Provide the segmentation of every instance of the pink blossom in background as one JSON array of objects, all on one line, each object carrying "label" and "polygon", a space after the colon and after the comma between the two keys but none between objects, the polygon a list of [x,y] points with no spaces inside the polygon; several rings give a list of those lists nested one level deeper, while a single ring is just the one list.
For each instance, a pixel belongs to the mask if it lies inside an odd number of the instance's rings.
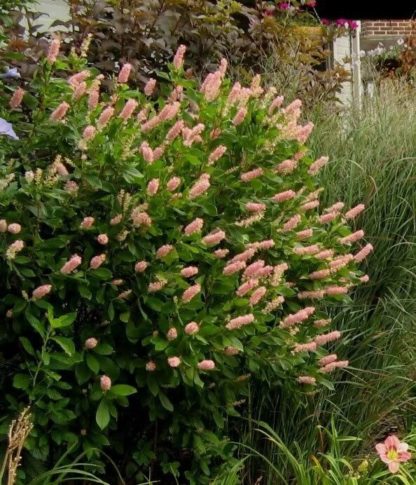
[{"label": "pink blossom in background", "polygon": [[259,271],[263,269],[265,265],[265,261],[263,260],[257,260],[251,264],[245,269],[244,273],[244,277],[248,279],[252,278],[256,278],[258,275]]},{"label": "pink blossom in background", "polygon": [[153,93],[155,89],[156,85],[156,79],[152,78],[150,78],[145,85],[144,90],[145,95],[147,96],[151,96]]},{"label": "pink blossom in background", "polygon": [[52,289],[52,285],[48,284],[47,284],[37,287],[32,293],[32,298],[35,300],[43,298],[45,296],[50,293]]},{"label": "pink blossom in background", "polygon": [[334,251],[330,249],[325,249],[327,250],[320,251],[319,253],[315,254],[315,258],[320,259],[328,259],[333,257]]},{"label": "pink blossom in background", "polygon": [[252,248],[250,248],[236,255],[231,259],[230,263],[241,261],[245,262],[252,258],[255,254],[256,253],[256,249]]},{"label": "pink blossom in background", "polygon": [[206,101],[210,102],[216,99],[219,95],[223,76],[222,76],[220,70],[213,73],[209,73],[203,82],[200,90],[204,95]]},{"label": "pink blossom in background", "polygon": [[150,146],[147,142],[142,142],[139,149],[145,161],[149,163],[153,163],[154,159],[154,156],[153,151]]},{"label": "pink blossom in background", "polygon": [[322,290],[316,290],[314,291],[307,291],[299,292],[297,295],[298,298],[302,300],[303,299],[321,299],[325,296],[325,292]]},{"label": "pink blossom in background", "polygon": [[362,212],[365,210],[365,205],[363,204],[359,204],[345,213],[345,217],[347,220],[354,219]]},{"label": "pink blossom in background", "polygon": [[182,44],[182,45],[179,46],[175,54],[173,61],[173,66],[176,68],[174,69],[179,69],[183,67],[184,60],[184,56],[186,51],[186,46]]},{"label": "pink blossom in background", "polygon": [[301,323],[309,318],[315,311],[315,307],[307,307],[293,314],[290,314],[284,318],[280,324],[281,328],[287,328],[296,324]]},{"label": "pink blossom in background", "polygon": [[297,112],[302,106],[302,102],[300,99],[296,99],[288,105],[284,110],[286,114],[291,114]]},{"label": "pink blossom in background", "polygon": [[186,303],[190,302],[195,296],[199,294],[201,290],[201,286],[198,284],[194,284],[196,285],[191,286],[187,289],[184,292],[182,296],[182,300],[185,304]]},{"label": "pink blossom in background", "polygon": [[168,104],[164,106],[158,115],[158,118],[162,121],[167,121],[173,119],[177,114],[180,108],[180,103],[178,102],[173,102],[175,103]]},{"label": "pink blossom in background", "polygon": [[20,224],[16,223],[11,223],[13,224],[9,224],[7,228],[8,232],[12,234],[16,234],[20,233],[22,228]]},{"label": "pink blossom in background", "polygon": [[167,283],[166,279],[161,281],[158,281],[149,283],[148,288],[148,292],[150,293],[154,293],[159,291],[165,287]]},{"label": "pink blossom in background", "polygon": [[281,192],[273,196],[272,199],[275,202],[280,203],[291,199],[295,197],[296,195],[296,193],[292,190],[287,190],[282,192]]},{"label": "pink blossom in background", "polygon": [[258,241],[253,243],[249,243],[249,244],[245,246],[249,249],[254,248],[252,249],[259,250],[266,250],[271,248],[275,246],[275,244],[274,240],[270,239],[268,240]]},{"label": "pink blossom in background", "polygon": [[325,212],[331,213],[332,212],[337,212],[341,211],[344,207],[346,205],[342,202],[338,202],[325,209]]},{"label": "pink blossom in background", "polygon": [[186,335],[193,335],[199,332],[199,325],[195,322],[192,321],[187,324],[184,329]]},{"label": "pink blossom in background", "polygon": [[75,89],[73,93],[73,97],[75,100],[79,100],[86,92],[87,88],[87,84],[84,82],[80,82],[75,88]]},{"label": "pink blossom in background", "polygon": [[176,339],[178,335],[177,331],[175,327],[172,327],[168,330],[167,335],[167,339],[170,341],[172,341]]},{"label": "pink blossom in background", "polygon": [[227,149],[227,147],[223,145],[220,145],[216,148],[215,148],[213,152],[212,151],[208,158],[208,165],[212,165],[223,156]]},{"label": "pink blossom in background", "polygon": [[67,102],[62,102],[52,113],[50,117],[51,121],[58,121],[62,120],[65,116],[70,106]]},{"label": "pink blossom in background", "polygon": [[374,249],[372,245],[370,244],[368,244],[365,246],[358,252],[354,255],[354,260],[357,262],[362,262],[373,250]]},{"label": "pink blossom in background", "polygon": [[116,286],[120,286],[126,282],[122,279],[113,279],[111,282],[112,285]]},{"label": "pink blossom in background", "polygon": [[87,69],[77,73],[73,75],[68,78],[68,83],[73,87],[75,87],[86,80],[90,75],[90,73]]},{"label": "pink blossom in background", "polygon": [[367,283],[370,279],[369,274],[368,276],[367,274],[359,278],[362,283]]},{"label": "pink blossom in background", "polygon": [[258,278],[270,276],[273,272],[274,271],[274,267],[270,265],[267,265],[260,269],[259,270],[255,277],[260,277]]},{"label": "pink blossom in background", "polygon": [[175,356],[171,357],[167,358],[168,364],[171,368],[176,368],[181,364],[181,360],[179,357]]},{"label": "pink blossom in background", "polygon": [[298,255],[313,255],[319,252],[321,250],[320,249],[319,245],[315,244],[315,245],[306,246],[302,247],[295,247],[293,250],[294,253]]},{"label": "pink blossom in background", "polygon": [[232,121],[233,125],[236,126],[240,125],[244,120],[248,112],[246,107],[241,107],[236,114]]},{"label": "pink blossom in background", "polygon": [[150,372],[154,372],[155,371],[157,367],[155,362],[153,361],[148,361],[145,366],[146,371]]},{"label": "pink blossom in background", "polygon": [[338,359],[337,354],[330,354],[322,358],[318,361],[319,365],[323,367],[331,363],[336,361]]},{"label": "pink blossom in background", "polygon": [[142,211],[138,208],[134,208],[131,214],[131,218],[135,227],[141,227],[139,226],[150,227],[152,224],[152,220],[149,215],[144,211]]},{"label": "pink blossom in background", "polygon": [[275,110],[279,108],[283,104],[284,98],[283,96],[278,96],[274,98],[268,110],[268,114],[271,115],[273,114]]},{"label": "pink blossom in background", "polygon": [[299,240],[307,239],[313,236],[313,230],[311,229],[305,229],[305,230],[297,232],[296,235]]},{"label": "pink blossom in background", "polygon": [[22,88],[18,87],[14,92],[9,102],[9,104],[10,108],[15,109],[19,107],[21,105],[25,92]]},{"label": "pink blossom in background", "polygon": [[90,264],[90,268],[95,270],[96,269],[97,269],[104,263],[106,259],[106,255],[105,254],[102,254],[95,256],[91,259]]},{"label": "pink blossom in background", "polygon": [[126,121],[130,118],[137,107],[138,106],[138,102],[137,101],[133,99],[129,99],[124,106],[122,110],[119,115],[119,117]]},{"label": "pink blossom in background", "polygon": [[132,293],[132,289],[129,289],[124,291],[117,296],[117,299],[122,300],[127,300],[130,296]]},{"label": "pink blossom in background", "polygon": [[91,110],[97,107],[99,100],[100,93],[98,88],[94,88],[90,90],[88,98],[88,108]]},{"label": "pink blossom in background", "polygon": [[117,225],[121,222],[123,217],[122,214],[119,214],[115,216],[110,220],[110,225]]},{"label": "pink blossom in background", "polygon": [[60,47],[61,42],[59,37],[57,35],[52,41],[49,47],[47,55],[47,61],[52,64],[55,62],[59,53]]},{"label": "pink blossom in background", "polygon": [[150,180],[147,186],[147,194],[150,196],[154,196],[157,192],[159,188],[159,179],[157,178]]},{"label": "pink blossom in background", "polygon": [[1,219],[0,222],[0,233],[3,233],[7,231],[7,227],[8,227],[7,221],[5,219]]},{"label": "pink blossom in background", "polygon": [[100,387],[103,392],[106,392],[110,390],[112,385],[112,382],[110,377],[106,375],[102,375],[100,378]]},{"label": "pink blossom in background", "polygon": [[324,214],[320,216],[319,217],[319,222],[323,224],[333,221],[339,214],[339,212],[331,212],[329,213]]},{"label": "pink blossom in background", "polygon": [[184,234],[188,236],[201,231],[204,223],[203,219],[199,218],[196,218],[184,228]]},{"label": "pink blossom in background", "polygon": [[340,269],[344,267],[355,258],[353,256],[352,254],[347,254],[338,257],[332,261],[329,262],[329,265],[332,270],[336,270]]},{"label": "pink blossom in background", "polygon": [[311,210],[318,207],[319,205],[319,200],[315,199],[317,200],[313,200],[302,205],[301,205],[300,209],[303,211]]},{"label": "pink blossom in background", "polygon": [[214,370],[215,368],[215,362],[212,360],[203,360],[197,364],[198,369],[200,370],[207,371]]},{"label": "pink blossom in background", "polygon": [[125,63],[122,67],[120,71],[117,79],[119,83],[127,83],[132,69],[132,65],[129,63]]},{"label": "pink blossom in background", "polygon": [[329,269],[322,269],[324,270],[320,270],[312,272],[309,276],[310,279],[315,280],[323,279],[329,277],[331,274],[331,270]]},{"label": "pink blossom in background", "polygon": [[147,268],[149,264],[149,263],[143,260],[142,261],[138,261],[135,265],[134,270],[135,268],[135,272],[140,273],[144,272]]},{"label": "pink blossom in background", "polygon": [[175,123],[169,130],[166,136],[166,141],[168,142],[172,142],[182,131],[184,127],[184,122],[183,120],[179,120],[175,122]]},{"label": "pink blossom in background", "polygon": [[167,183],[167,189],[172,192],[173,191],[174,191],[179,187],[181,183],[181,179],[178,177],[172,177]]},{"label": "pink blossom in background", "polygon": [[160,159],[163,155],[165,151],[165,149],[164,145],[162,145],[157,147],[156,147],[153,152],[154,157],[154,161],[156,161]]},{"label": "pink blossom in background", "polygon": [[95,137],[96,132],[96,128],[94,126],[90,125],[86,127],[83,132],[83,139],[86,141],[88,141]]},{"label": "pink blossom in background", "polygon": [[239,329],[244,326],[253,323],[255,319],[253,314],[249,314],[241,316],[231,319],[226,325],[227,330],[232,330]]},{"label": "pink blossom in background", "polygon": [[82,262],[82,258],[79,255],[75,254],[61,267],[60,272],[63,274],[69,274],[75,270]]},{"label": "pink blossom in background", "polygon": [[219,243],[223,240],[224,240],[226,236],[224,231],[217,229],[209,234],[202,238],[202,242],[207,245],[215,245]]},{"label": "pink blossom in background", "polygon": [[236,262],[228,264],[228,265],[224,267],[223,272],[224,275],[229,276],[234,274],[242,270],[246,267],[246,263],[243,261],[236,261]]},{"label": "pink blossom in background", "polygon": [[190,129],[186,127],[183,128],[182,133],[184,141],[184,145],[188,147],[192,146],[193,143],[198,142],[198,143],[202,142],[202,138],[200,136],[203,131],[204,131],[205,127],[205,125],[201,123],[198,123],[194,128]]},{"label": "pink blossom in background", "polygon": [[332,320],[330,319],[319,319],[314,322],[314,327],[317,328],[323,328],[329,325],[331,325],[330,324]]},{"label": "pink blossom in background", "polygon": [[400,463],[405,463],[411,459],[411,454],[408,450],[408,444],[399,440],[396,435],[389,435],[383,443],[378,443],[375,447],[378,454],[380,458],[383,462],[387,464],[390,472],[395,474],[399,471]]},{"label": "pink blossom in background", "polygon": [[98,344],[98,340],[96,338],[92,337],[89,338],[84,341],[84,345],[85,349],[90,350],[94,349]]},{"label": "pink blossom in background", "polygon": [[340,243],[345,244],[353,243],[359,240],[364,237],[365,234],[363,230],[359,230],[345,237],[339,239]]},{"label": "pink blossom in background", "polygon": [[313,340],[315,341],[317,345],[324,345],[327,343],[337,340],[342,337],[341,336],[341,332],[339,331],[335,331],[325,334],[319,335]]},{"label": "pink blossom in background", "polygon": [[228,63],[227,59],[223,58],[220,61],[219,71],[222,77],[224,77],[226,73],[228,65]]},{"label": "pink blossom in background", "polygon": [[183,86],[176,86],[171,92],[168,98],[168,101],[172,102],[177,101],[182,101],[183,97]]},{"label": "pink blossom in background", "polygon": [[292,217],[283,225],[283,231],[286,232],[287,232],[294,229],[298,226],[301,221],[301,217],[300,215],[296,215]]},{"label": "pink blossom in background", "polygon": [[172,245],[166,244],[168,245],[164,245],[159,248],[156,253],[156,258],[159,259],[166,257],[174,248]]},{"label": "pink blossom in background", "polygon": [[250,212],[261,212],[266,210],[266,205],[262,203],[259,203],[249,202],[245,204],[245,209]]},{"label": "pink blossom in background", "polygon": [[238,355],[240,351],[236,347],[230,346],[226,346],[224,350],[224,354],[227,356],[233,356]]},{"label": "pink blossom in background", "polygon": [[84,217],[83,221],[81,222],[80,227],[82,229],[88,229],[92,227],[95,221],[94,217],[87,216],[89,217]]},{"label": "pink blossom in background", "polygon": [[262,168],[257,168],[252,170],[241,174],[240,179],[244,182],[248,182],[263,175],[264,172]]},{"label": "pink blossom in background", "polygon": [[189,266],[184,268],[183,268],[180,273],[182,277],[188,278],[192,277],[198,274],[198,267],[194,266]]},{"label": "pink blossom in background", "polygon": [[139,112],[136,118],[136,121],[140,124],[144,122],[147,118],[149,113],[149,109],[150,108],[146,107],[139,111]]},{"label": "pink blossom in background", "polygon": [[316,350],[317,346],[315,342],[311,342],[307,343],[301,344],[296,344],[293,351],[296,353],[305,352],[311,352]]},{"label": "pink blossom in background", "polygon": [[251,296],[249,301],[250,305],[255,305],[259,303],[266,294],[267,292],[267,288],[263,286],[261,286],[255,290]]},{"label": "pink blossom in background", "polygon": [[15,258],[17,253],[18,253],[24,249],[25,245],[24,241],[21,240],[17,240],[10,244],[7,250],[6,251],[6,258],[10,260]]},{"label": "pink blossom in background", "polygon": [[214,251],[214,256],[219,259],[225,258],[229,253],[229,250],[227,249],[216,249],[218,250]]},{"label": "pink blossom in background", "polygon": [[101,128],[105,127],[108,123],[109,121],[112,117],[114,113],[114,108],[110,106],[106,108],[102,111],[102,112],[98,119],[97,124],[98,127]]},{"label": "pink blossom in background", "polygon": [[97,240],[99,244],[103,245],[107,245],[109,241],[108,235],[106,234],[101,234],[97,236]]},{"label": "pink blossom in background", "polygon": [[335,361],[324,366],[319,370],[323,373],[330,373],[336,370],[336,369],[345,368],[349,366],[349,361],[347,360],[343,360],[345,361]]},{"label": "pink blossom in background", "polygon": [[316,383],[316,378],[315,378],[311,376],[300,376],[297,378],[297,382],[301,384],[310,385],[315,385]]},{"label": "pink blossom in background", "polygon": [[308,173],[311,175],[316,175],[327,163],[329,159],[329,157],[325,156],[323,156],[321,157],[312,163],[308,170]]},{"label": "pink blossom in background", "polygon": [[[161,121],[159,117],[158,116],[154,116],[154,117],[147,121],[143,124],[141,126],[141,131],[144,133],[146,133],[152,130],[159,125],[160,125]],[[138,119],[141,112],[140,112],[137,118]]]}]

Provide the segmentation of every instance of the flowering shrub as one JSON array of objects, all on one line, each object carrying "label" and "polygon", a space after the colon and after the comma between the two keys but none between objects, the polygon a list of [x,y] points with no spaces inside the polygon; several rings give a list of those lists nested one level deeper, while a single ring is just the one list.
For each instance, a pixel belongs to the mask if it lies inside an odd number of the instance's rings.
[{"label": "flowering shrub", "polygon": [[169,473],[193,483],[208,483],[217,466],[229,458],[232,450],[226,439],[226,417],[238,414],[236,407],[246,393],[249,374],[297,392],[310,392],[321,384],[330,386],[330,373],[349,364],[326,350],[328,344],[342,337],[323,312],[323,302],[343,300],[354,286],[368,279],[356,267],[373,249],[362,243],[363,231],[351,231],[348,225],[364,208],[363,204],[346,211],[341,202],[319,211],[319,192],[315,176],[328,160],[326,156],[315,160],[304,145],[314,125],[300,123],[301,102],[297,100],[286,106],[272,88],[264,93],[257,76],[248,88],[226,80],[226,61],[200,85],[183,75],[184,46],[179,48],[170,67],[169,82],[155,96],[156,82],[150,79],[142,92],[128,88],[131,66],[126,63],[112,81],[113,91],[100,95],[101,75],[94,69],[86,69],[83,58],[59,56],[59,39],[53,41],[32,82],[12,92],[2,83],[1,135],[0,252],[1,316],[0,350],[11,370],[2,374],[3,414],[12,416],[29,402],[35,425],[26,447],[35,460],[47,460],[69,442],[89,452],[108,446],[125,474],[140,479],[151,469],[151,478]]}]

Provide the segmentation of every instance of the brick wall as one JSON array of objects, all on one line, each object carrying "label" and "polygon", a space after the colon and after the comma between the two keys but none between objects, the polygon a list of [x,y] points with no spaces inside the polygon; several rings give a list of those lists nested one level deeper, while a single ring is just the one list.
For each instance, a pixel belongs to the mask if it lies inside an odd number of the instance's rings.
[{"label": "brick wall", "polygon": [[416,35],[416,21],[408,20],[367,20],[362,22],[362,37],[383,36],[389,36],[406,37],[412,33]]}]

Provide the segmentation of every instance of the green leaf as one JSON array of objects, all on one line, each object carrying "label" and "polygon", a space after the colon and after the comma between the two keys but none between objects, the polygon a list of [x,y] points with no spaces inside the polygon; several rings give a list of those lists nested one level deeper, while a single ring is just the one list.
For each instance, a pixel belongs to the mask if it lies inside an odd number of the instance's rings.
[{"label": "green leaf", "polygon": [[95,356],[90,353],[87,353],[86,358],[86,362],[88,367],[96,374],[98,374],[100,367],[99,362]]},{"label": "green leaf", "polygon": [[130,316],[130,312],[128,310],[127,312],[121,313],[119,318],[121,319],[119,320],[125,323],[128,323],[129,321]]},{"label": "green leaf", "polygon": [[117,396],[128,396],[133,394],[137,392],[137,390],[132,386],[124,384],[118,384],[111,387],[111,393]]},{"label": "green leaf", "polygon": [[52,328],[63,328],[68,326],[72,324],[75,320],[77,316],[77,312],[71,312],[73,313],[66,314],[61,316],[57,318],[49,318],[50,323]]},{"label": "green leaf", "polygon": [[56,337],[52,337],[51,341],[52,340],[55,341],[64,351],[67,355],[72,356],[75,352],[75,346],[71,338],[56,336]]},{"label": "green leaf", "polygon": [[163,392],[159,392],[159,398],[162,405],[165,409],[171,412],[173,412],[174,408],[173,405],[169,399]]},{"label": "green leaf", "polygon": [[20,337],[19,339],[23,347],[27,353],[33,356],[37,355],[30,341],[25,337]]},{"label": "green leaf", "polygon": [[102,399],[97,409],[96,414],[96,420],[97,424],[101,430],[105,429],[108,425],[110,420],[110,414],[109,410],[108,403],[106,399]]},{"label": "green leaf", "polygon": [[27,308],[25,312],[25,316],[28,321],[33,328],[43,337],[41,338],[45,338],[45,329],[43,323],[39,320],[33,315],[30,312],[29,308]]},{"label": "green leaf", "polygon": [[111,355],[114,351],[113,347],[110,344],[106,343],[99,343],[97,347],[94,350],[94,352],[100,355]]},{"label": "green leaf", "polygon": [[16,374],[13,379],[13,386],[18,389],[28,390],[30,386],[31,380],[30,376],[23,374]]},{"label": "green leaf", "polygon": [[95,270],[93,270],[91,271],[91,275],[92,275],[98,279],[103,280],[108,280],[112,279],[112,273],[109,269],[105,268],[99,268]]}]

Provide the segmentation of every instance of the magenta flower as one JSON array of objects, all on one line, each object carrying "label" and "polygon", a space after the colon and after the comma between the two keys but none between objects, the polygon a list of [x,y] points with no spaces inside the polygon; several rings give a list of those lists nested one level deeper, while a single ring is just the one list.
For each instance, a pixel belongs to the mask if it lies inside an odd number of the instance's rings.
[{"label": "magenta flower", "polygon": [[392,473],[397,473],[399,469],[401,463],[408,462],[411,458],[411,454],[408,450],[408,444],[400,441],[395,434],[387,437],[383,443],[378,443],[375,447],[378,454],[381,460],[388,465],[389,471]]},{"label": "magenta flower", "polygon": [[278,8],[283,11],[289,10],[291,5],[290,4],[289,2],[282,2],[278,4]]}]

